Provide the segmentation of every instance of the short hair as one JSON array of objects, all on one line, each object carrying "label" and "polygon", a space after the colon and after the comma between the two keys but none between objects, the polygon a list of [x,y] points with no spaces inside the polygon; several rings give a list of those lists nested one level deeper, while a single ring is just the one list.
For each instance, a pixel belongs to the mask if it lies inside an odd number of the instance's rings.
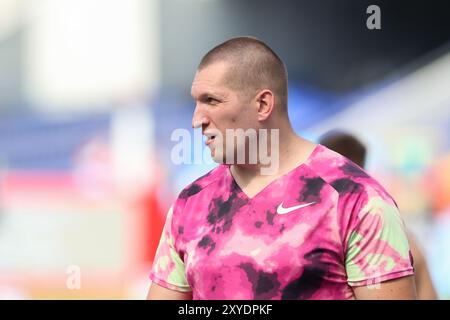
[{"label": "short hair", "polygon": [[277,54],[264,42],[254,37],[236,37],[228,40],[218,45],[205,54],[200,63],[198,69],[199,71],[214,63],[221,61],[226,62],[230,64],[230,69],[224,79],[229,88],[236,91],[241,92],[249,98],[260,90],[265,89],[271,90],[275,96],[275,106],[282,110],[287,110],[288,86],[287,71],[283,62]]},{"label": "short hair", "polygon": [[326,133],[319,138],[319,144],[320,144],[344,156],[352,161],[364,169],[366,158],[366,148],[363,143],[354,136],[349,133],[342,131],[337,130],[333,130]]}]

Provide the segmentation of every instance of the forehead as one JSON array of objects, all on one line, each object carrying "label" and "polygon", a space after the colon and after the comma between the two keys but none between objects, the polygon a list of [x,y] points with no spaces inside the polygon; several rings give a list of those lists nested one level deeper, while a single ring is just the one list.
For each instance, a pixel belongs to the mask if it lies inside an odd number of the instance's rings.
[{"label": "forehead", "polygon": [[197,72],[192,83],[191,90],[191,94],[194,98],[207,93],[214,94],[224,94],[230,90],[226,87],[224,79],[226,74],[229,69],[229,64],[222,62],[217,62],[219,63],[214,63],[198,71]]}]

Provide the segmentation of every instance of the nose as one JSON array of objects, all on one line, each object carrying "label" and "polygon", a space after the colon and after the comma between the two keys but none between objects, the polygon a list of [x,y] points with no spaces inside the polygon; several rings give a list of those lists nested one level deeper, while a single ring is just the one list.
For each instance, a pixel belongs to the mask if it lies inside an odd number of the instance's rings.
[{"label": "nose", "polygon": [[206,126],[209,124],[209,119],[206,114],[202,109],[202,108],[198,103],[195,108],[192,120],[192,126],[193,128],[197,128],[201,127]]}]

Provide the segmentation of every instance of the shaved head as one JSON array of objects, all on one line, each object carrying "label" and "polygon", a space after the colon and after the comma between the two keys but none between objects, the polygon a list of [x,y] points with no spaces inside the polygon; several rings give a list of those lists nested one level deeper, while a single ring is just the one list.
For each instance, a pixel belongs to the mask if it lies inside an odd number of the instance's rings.
[{"label": "shaved head", "polygon": [[227,63],[230,66],[223,80],[225,84],[231,89],[238,92],[246,98],[251,99],[259,91],[265,89],[271,90],[275,97],[275,108],[282,112],[287,112],[287,98],[288,94],[287,83],[287,72],[284,64],[275,52],[266,44],[260,40],[252,37],[240,37],[233,38],[217,46],[208,52],[202,59],[198,68],[199,71],[217,62]]}]

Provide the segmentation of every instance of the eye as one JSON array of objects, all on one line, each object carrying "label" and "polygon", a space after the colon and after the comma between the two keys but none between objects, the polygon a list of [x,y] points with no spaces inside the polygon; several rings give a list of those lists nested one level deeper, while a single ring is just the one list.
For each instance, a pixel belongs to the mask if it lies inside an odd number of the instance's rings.
[{"label": "eye", "polygon": [[207,97],[205,100],[206,103],[209,104],[214,105],[219,103],[219,100],[216,99],[212,97]]}]

